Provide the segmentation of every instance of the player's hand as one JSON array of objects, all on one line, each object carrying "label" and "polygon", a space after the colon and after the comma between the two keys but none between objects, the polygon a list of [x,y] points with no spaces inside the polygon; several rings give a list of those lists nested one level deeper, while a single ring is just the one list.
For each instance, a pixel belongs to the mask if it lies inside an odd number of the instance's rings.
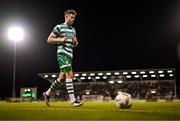
[{"label": "player's hand", "polygon": [[73,48],[76,48],[78,44],[77,38],[75,37],[72,38],[73,44]]},{"label": "player's hand", "polygon": [[62,42],[65,42],[67,40],[67,36],[66,36],[62,38]]},{"label": "player's hand", "polygon": [[73,43],[77,43],[78,42],[76,37],[73,37],[72,39]]},{"label": "player's hand", "polygon": [[64,44],[67,39],[67,36],[66,36],[62,38],[58,38],[58,44]]}]

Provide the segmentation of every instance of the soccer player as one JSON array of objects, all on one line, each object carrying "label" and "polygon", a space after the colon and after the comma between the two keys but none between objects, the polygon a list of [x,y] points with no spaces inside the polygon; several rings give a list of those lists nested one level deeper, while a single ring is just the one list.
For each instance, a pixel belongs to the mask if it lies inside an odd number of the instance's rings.
[{"label": "soccer player", "polygon": [[56,25],[51,33],[47,39],[48,43],[55,44],[57,44],[57,60],[59,64],[60,72],[59,77],[55,80],[47,91],[43,93],[44,98],[47,105],[47,106],[51,106],[49,104],[50,95],[51,96],[53,91],[54,93],[59,87],[61,81],[65,81],[66,85],[66,88],[71,102],[74,107],[80,106],[84,104],[83,103],[76,100],[74,93],[73,80],[72,60],[73,58],[73,50],[76,46],[77,48],[78,42],[76,36],[76,32],[74,27],[72,27],[72,25],[74,22],[75,18],[77,14],[75,10],[68,10],[64,12],[65,22],[60,24]]}]

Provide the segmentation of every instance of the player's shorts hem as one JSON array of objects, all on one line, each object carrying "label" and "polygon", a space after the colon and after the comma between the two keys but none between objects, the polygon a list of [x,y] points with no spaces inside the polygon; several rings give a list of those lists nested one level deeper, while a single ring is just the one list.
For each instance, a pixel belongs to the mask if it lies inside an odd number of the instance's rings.
[{"label": "player's shorts hem", "polygon": [[66,66],[68,67],[62,68],[61,67],[60,71],[66,73],[72,71],[72,70],[71,66]]}]

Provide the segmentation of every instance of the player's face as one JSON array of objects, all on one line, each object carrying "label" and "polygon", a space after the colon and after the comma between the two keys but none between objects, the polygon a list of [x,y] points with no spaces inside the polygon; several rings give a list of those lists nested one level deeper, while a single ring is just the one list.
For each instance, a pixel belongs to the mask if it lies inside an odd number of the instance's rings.
[{"label": "player's face", "polygon": [[75,15],[71,14],[65,16],[65,20],[67,24],[72,25],[73,24],[75,19]]}]

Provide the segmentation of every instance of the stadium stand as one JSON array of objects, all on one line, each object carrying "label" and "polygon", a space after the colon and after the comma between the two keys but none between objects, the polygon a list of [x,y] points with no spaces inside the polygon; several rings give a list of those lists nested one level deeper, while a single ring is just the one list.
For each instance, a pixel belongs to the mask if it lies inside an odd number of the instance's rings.
[{"label": "stadium stand", "polygon": [[[114,99],[118,92],[126,92],[132,95],[133,98],[138,99],[144,99],[148,101],[156,101],[160,99],[165,99],[166,101],[170,101],[174,99],[176,99],[176,81],[175,68],[168,68],[164,69],[148,69],[126,70],[103,71],[79,72],[75,72],[74,75],[74,86],[76,91],[75,95],[80,97],[81,100],[83,97],[87,97],[90,101],[95,100],[89,97],[93,97],[97,99],[102,99],[101,96],[103,96],[103,100],[107,100]],[[54,96],[55,100],[67,100],[68,97],[66,96],[65,85],[63,82],[61,85],[61,89],[57,91],[56,95]],[[58,73],[39,73],[38,75],[47,81],[52,82],[58,77]],[[100,97],[98,97],[94,95],[98,95]],[[83,98],[86,100],[88,99]]]}]

